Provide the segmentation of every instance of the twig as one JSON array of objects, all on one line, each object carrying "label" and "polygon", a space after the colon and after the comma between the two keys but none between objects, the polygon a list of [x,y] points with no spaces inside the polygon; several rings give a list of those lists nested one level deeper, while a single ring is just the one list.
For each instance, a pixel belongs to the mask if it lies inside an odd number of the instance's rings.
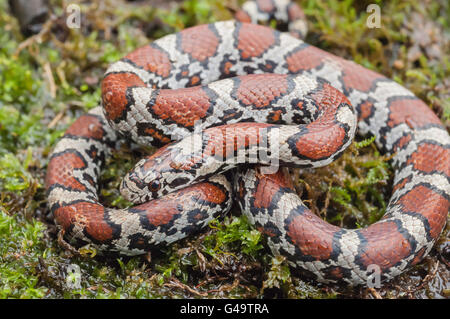
[{"label": "twig", "polygon": [[53,24],[56,19],[56,18],[52,16],[46,21],[41,30],[38,34],[32,36],[27,39],[19,44],[14,54],[14,57],[17,58],[21,51],[34,43],[39,42],[37,43],[42,42],[42,38],[48,33],[49,33]]},{"label": "twig", "polygon": [[374,297],[377,299],[383,299],[379,293],[373,288],[367,288],[368,290],[372,295]]},{"label": "twig", "polygon": [[208,293],[203,293],[196,290],[182,283],[177,279],[173,277],[170,283],[163,284],[168,287],[179,288],[186,290],[191,293],[202,297],[207,297],[208,295]]},{"label": "twig", "polygon": [[52,120],[48,125],[47,127],[50,129],[54,128],[56,125],[61,119],[65,113],[65,110],[61,111],[52,119]]},{"label": "twig", "polygon": [[49,62],[46,62],[43,66],[44,71],[48,80],[49,88],[50,93],[52,98],[55,98],[56,96],[56,86],[52,71],[51,67]]},{"label": "twig", "polygon": [[67,242],[64,239],[65,230],[63,229],[61,229],[58,233],[58,244],[66,250],[67,250],[76,256],[81,256],[81,255],[78,250],[71,245]]}]

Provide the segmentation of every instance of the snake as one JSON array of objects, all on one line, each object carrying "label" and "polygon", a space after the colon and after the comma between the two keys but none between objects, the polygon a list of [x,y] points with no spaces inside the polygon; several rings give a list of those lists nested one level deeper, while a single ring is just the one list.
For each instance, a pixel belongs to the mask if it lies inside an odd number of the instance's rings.
[{"label": "snake", "polygon": [[[264,234],[272,254],[284,256],[289,266],[322,283],[341,283],[352,286],[367,285],[376,271],[383,282],[390,280],[421,261],[429,253],[446,224],[450,200],[450,137],[440,120],[427,105],[406,88],[380,74],[306,43],[302,40],[307,30],[303,12],[296,4],[288,1],[248,1],[232,20],[194,26],[158,39],[130,53],[108,67],[101,84],[101,105],[81,116],[68,128],[51,153],[45,180],[49,208],[66,242],[75,247],[90,245],[102,254],[140,255],[173,243],[205,228],[211,220],[225,216],[234,203],[255,227]],[[378,149],[389,157],[394,173],[391,194],[384,217],[365,228],[347,229],[331,225],[312,212],[298,196],[286,167],[314,168],[326,165],[337,159],[352,142],[355,135],[374,136]],[[98,182],[102,169],[113,154],[125,144],[159,147],[155,153],[143,157],[122,180],[121,193],[135,205],[124,209],[105,207],[99,200]],[[269,19],[287,21],[291,33],[281,32],[255,22]]]}]

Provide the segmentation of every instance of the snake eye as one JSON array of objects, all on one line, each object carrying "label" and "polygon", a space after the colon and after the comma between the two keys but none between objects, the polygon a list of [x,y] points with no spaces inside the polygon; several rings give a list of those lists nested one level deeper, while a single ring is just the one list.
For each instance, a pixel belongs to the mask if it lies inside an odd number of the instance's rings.
[{"label": "snake eye", "polygon": [[156,181],[152,181],[150,184],[150,190],[154,192],[159,190],[161,185],[159,181],[155,180]]}]

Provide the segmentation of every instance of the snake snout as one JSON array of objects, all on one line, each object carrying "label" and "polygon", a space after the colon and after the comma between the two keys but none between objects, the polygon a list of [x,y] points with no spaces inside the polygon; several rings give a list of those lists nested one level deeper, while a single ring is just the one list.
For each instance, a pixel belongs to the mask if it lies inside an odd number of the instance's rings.
[{"label": "snake snout", "polygon": [[161,177],[159,173],[155,171],[151,170],[147,170],[142,173],[135,169],[129,172],[124,178],[121,183],[120,187],[120,191],[123,197],[127,200],[137,204],[153,199],[155,199],[161,196],[160,191],[162,183],[160,182]]}]

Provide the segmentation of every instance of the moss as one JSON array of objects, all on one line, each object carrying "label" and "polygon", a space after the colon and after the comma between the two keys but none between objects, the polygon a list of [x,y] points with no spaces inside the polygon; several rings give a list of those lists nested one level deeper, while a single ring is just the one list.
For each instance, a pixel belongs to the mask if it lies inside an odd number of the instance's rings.
[{"label": "moss", "polygon": [[261,238],[261,233],[252,228],[245,216],[238,217],[227,217],[222,221],[214,220],[208,225],[212,228],[216,230],[212,235],[206,237],[204,243],[204,251],[216,259],[218,254],[223,254],[225,249],[241,251],[245,254],[254,257],[257,255],[258,251],[262,249]]},{"label": "moss", "polygon": [[41,241],[45,227],[42,223],[38,222],[34,219],[29,222],[25,221],[19,216],[9,216],[4,209],[0,209],[0,298],[41,298],[45,296],[48,290],[45,286],[39,285],[39,278],[35,269],[37,258],[46,252],[46,248]]}]

